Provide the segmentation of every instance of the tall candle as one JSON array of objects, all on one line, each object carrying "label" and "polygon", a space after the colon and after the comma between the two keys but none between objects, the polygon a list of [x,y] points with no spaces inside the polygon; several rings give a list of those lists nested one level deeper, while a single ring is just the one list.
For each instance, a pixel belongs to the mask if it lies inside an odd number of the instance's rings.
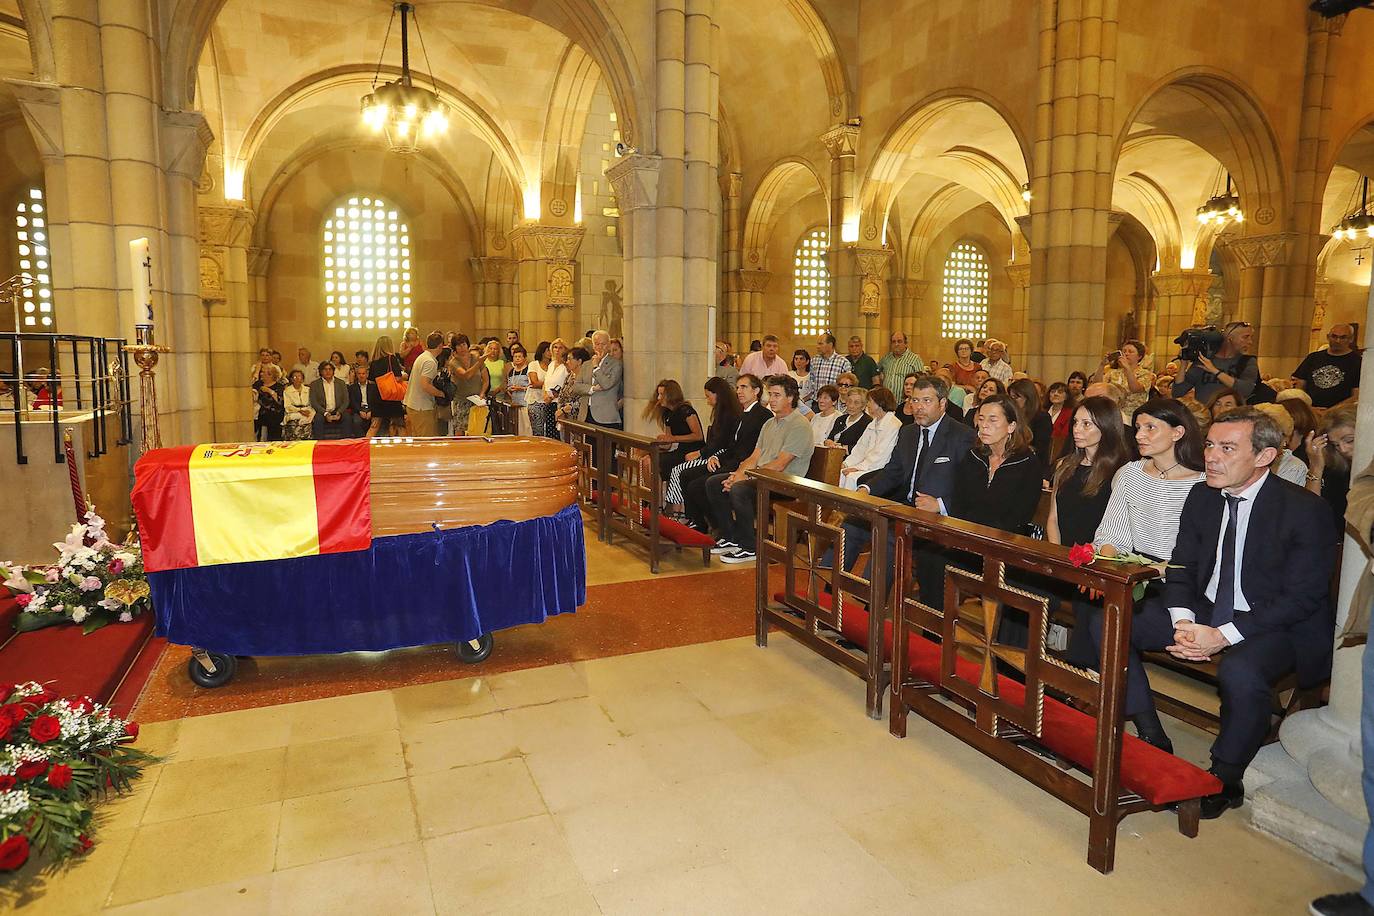
[{"label": "tall candle", "polygon": [[149,241],[146,237],[132,240],[129,244],[132,308],[134,319],[134,340],[138,342],[143,341],[146,336],[150,341],[154,320],[151,275],[151,259]]}]

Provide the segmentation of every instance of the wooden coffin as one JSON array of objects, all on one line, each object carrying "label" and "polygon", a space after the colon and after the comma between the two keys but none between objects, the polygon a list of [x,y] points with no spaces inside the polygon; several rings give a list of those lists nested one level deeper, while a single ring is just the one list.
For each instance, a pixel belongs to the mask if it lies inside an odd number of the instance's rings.
[{"label": "wooden coffin", "polygon": [[491,438],[378,438],[370,440],[371,506],[373,538],[430,531],[435,524],[445,528],[487,524],[499,520],[522,521],[555,514],[576,501],[576,453],[571,446],[549,438],[512,436]]}]

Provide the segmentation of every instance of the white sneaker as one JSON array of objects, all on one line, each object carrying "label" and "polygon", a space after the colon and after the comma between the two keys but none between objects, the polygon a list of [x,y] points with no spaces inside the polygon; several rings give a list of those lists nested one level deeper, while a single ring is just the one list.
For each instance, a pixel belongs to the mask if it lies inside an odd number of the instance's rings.
[{"label": "white sneaker", "polygon": [[731,564],[744,563],[752,561],[756,559],[756,552],[741,548],[738,548],[729,553],[722,555],[720,558],[723,563]]},{"label": "white sneaker", "polygon": [[715,546],[712,547],[710,552],[714,555],[720,555],[727,554],[739,549],[739,545],[724,539],[716,541]]}]

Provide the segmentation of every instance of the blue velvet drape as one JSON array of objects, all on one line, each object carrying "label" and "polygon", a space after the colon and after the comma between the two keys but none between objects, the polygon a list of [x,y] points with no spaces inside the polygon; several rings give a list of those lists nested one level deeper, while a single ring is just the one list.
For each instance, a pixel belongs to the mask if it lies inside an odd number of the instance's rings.
[{"label": "blue velvet drape", "polygon": [[550,517],[375,539],[367,550],[261,562],[230,564],[157,572],[149,575],[159,634],[174,643],[235,655],[291,655],[372,650],[455,642],[516,625],[541,622],[549,616],[574,611],[586,599],[586,564],[581,513],[572,505]]}]

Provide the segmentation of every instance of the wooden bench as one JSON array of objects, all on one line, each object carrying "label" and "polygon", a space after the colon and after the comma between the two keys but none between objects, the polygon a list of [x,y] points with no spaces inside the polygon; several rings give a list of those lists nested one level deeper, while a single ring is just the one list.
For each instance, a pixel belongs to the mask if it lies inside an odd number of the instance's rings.
[{"label": "wooden bench", "polygon": [[[1132,812],[1177,807],[1180,832],[1191,837],[1198,832],[1201,797],[1220,791],[1220,782],[1210,773],[1126,734],[1123,718],[1126,660],[1134,585],[1157,574],[1152,568],[1099,564],[1078,569],[1068,561],[1068,549],[784,475],[758,472],[761,519],[775,491],[859,517],[878,516],[872,545],[875,571],[895,566],[891,595],[852,574],[805,566],[793,540],[797,533],[816,542],[812,556],[831,544],[840,551],[842,530],[816,518],[799,527],[790,517],[771,539],[761,529],[756,589],[756,641],[763,647],[769,626],[779,626],[815,650],[872,682],[891,682],[892,696],[889,725],[893,734],[904,738],[908,714],[915,712],[1089,817],[1088,863],[1104,873],[1112,870],[1117,823]],[[1044,646],[1052,602],[1015,584],[1017,572],[1038,574],[1105,593],[1101,674],[1071,666]],[[964,610],[945,614],[921,602],[913,579],[912,546],[917,538],[971,553],[980,567],[972,572],[947,566],[943,607]],[[1031,620],[1028,646],[1000,643],[998,624],[1003,607],[1024,611]],[[769,596],[769,565],[782,564],[784,590]],[[894,559],[886,559],[887,539],[883,521],[895,533]],[[846,644],[866,650],[839,654]],[[833,629],[845,643],[826,638]],[[830,584],[830,595],[816,580]]]},{"label": "wooden bench", "polygon": [[558,424],[564,438],[577,452],[577,484],[578,502],[581,509],[595,520],[598,540],[605,540],[606,535],[600,495],[606,488],[601,470],[606,464],[599,459],[604,427],[566,419],[559,419]]}]

